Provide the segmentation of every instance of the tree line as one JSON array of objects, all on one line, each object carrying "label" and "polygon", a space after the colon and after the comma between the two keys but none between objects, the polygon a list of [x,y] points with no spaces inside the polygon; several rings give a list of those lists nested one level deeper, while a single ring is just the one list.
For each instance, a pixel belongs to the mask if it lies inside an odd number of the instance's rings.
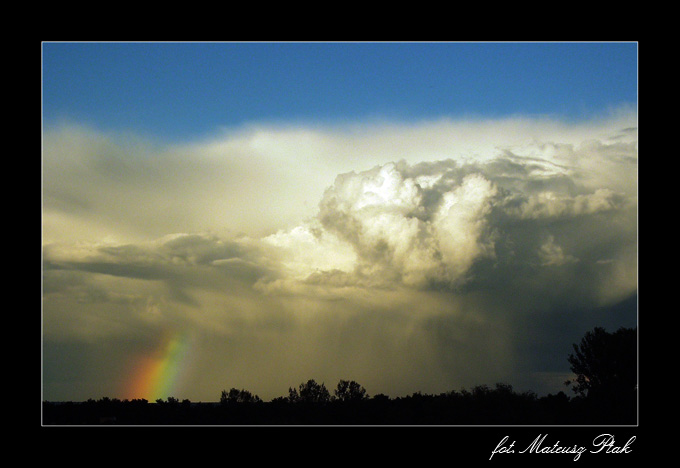
[{"label": "tree line", "polygon": [[268,402],[247,390],[234,388],[223,390],[217,403],[196,403],[171,397],[151,403],[144,399],[124,400],[105,398],[78,403],[42,402],[43,425],[92,425],[107,424],[130,425],[582,425],[597,424],[632,425],[637,423],[637,329],[622,328],[611,334],[597,327],[585,334],[580,343],[573,345],[573,352],[567,358],[575,378],[564,383],[575,394],[570,398],[564,391],[540,397],[531,391],[517,392],[509,384],[497,383],[492,387],[485,385],[437,394],[414,393],[403,397],[391,398],[385,394],[370,395],[362,385],[353,380],[340,380],[332,392],[323,384],[311,379],[288,389],[288,395],[275,398]]}]

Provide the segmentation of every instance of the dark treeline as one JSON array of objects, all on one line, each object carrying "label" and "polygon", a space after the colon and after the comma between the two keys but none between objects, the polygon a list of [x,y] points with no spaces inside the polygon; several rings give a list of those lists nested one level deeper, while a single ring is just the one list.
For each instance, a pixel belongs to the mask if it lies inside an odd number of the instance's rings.
[{"label": "dark treeline", "polygon": [[517,392],[508,384],[498,383],[491,387],[485,385],[433,395],[419,392],[403,397],[391,398],[382,394],[370,396],[364,387],[355,381],[341,380],[332,393],[321,383],[311,380],[289,389],[288,396],[277,397],[267,402],[246,390],[233,388],[222,392],[218,403],[196,403],[171,397],[151,403],[146,400],[122,400],[105,398],[83,402],[43,402],[43,425],[97,425],[104,424],[127,425],[589,425],[593,424],[616,425],[635,425],[637,420],[637,329],[620,329],[613,334],[597,328],[586,334],[568,358],[576,379],[564,383],[576,394],[570,398],[564,391],[539,397],[533,392]]},{"label": "dark treeline", "polygon": [[123,400],[104,398],[96,401],[56,403],[43,402],[43,424],[48,425],[91,425],[106,424],[129,425],[505,425],[570,425],[593,424],[636,424],[635,407],[626,407],[602,405],[583,397],[570,398],[563,392],[540,397],[530,392],[517,393],[507,384],[496,384],[496,387],[478,386],[470,390],[453,391],[436,395],[417,393],[404,397],[390,398],[382,394],[355,401],[344,401],[334,398],[324,401],[293,401],[284,396],[270,401],[202,403],[193,403],[187,400],[181,401],[171,397],[167,401]]}]

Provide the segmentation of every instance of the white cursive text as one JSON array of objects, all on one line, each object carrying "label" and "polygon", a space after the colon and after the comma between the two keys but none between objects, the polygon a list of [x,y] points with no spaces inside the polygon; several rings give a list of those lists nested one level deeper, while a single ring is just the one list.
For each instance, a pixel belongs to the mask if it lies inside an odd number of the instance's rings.
[{"label": "white cursive text", "polygon": [[[571,446],[561,445],[559,440],[552,445],[546,443],[547,434],[539,434],[530,444],[523,449],[517,451],[515,448],[516,441],[507,442],[511,439],[507,435],[498,443],[491,453],[490,460],[497,454],[512,454],[517,453],[522,454],[526,453],[533,454],[567,454],[574,455],[573,461],[578,461],[583,453],[589,451],[583,446],[575,445]],[[625,454],[631,452],[631,446],[637,437],[632,437],[622,446],[615,445],[615,439],[613,435],[604,433],[598,436],[593,439],[592,444],[595,450],[590,450],[589,453]]]}]

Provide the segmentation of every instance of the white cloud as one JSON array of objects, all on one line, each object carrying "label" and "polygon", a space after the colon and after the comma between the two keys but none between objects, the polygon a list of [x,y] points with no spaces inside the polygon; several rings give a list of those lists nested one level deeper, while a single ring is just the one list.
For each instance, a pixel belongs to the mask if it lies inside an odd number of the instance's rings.
[{"label": "white cloud", "polygon": [[[251,126],[226,132],[209,140],[182,145],[162,145],[127,135],[108,134],[76,125],[48,128],[43,135],[43,234],[47,239],[100,238],[105,236],[120,241],[148,239],[176,232],[243,232],[252,236],[266,235],[298,224],[304,219],[315,216],[319,200],[338,175],[356,171],[360,172],[402,160],[414,167],[419,163],[452,159],[460,163],[492,161],[505,154],[534,159],[533,171],[540,165],[546,168],[572,167],[574,176],[596,188],[608,188],[616,192],[636,190],[636,171],[611,176],[626,162],[634,166],[636,162],[636,132],[623,131],[636,125],[635,113],[623,113],[610,119],[579,124],[564,124],[556,121],[521,119],[466,121],[439,120],[414,124],[377,122],[330,127]],[[421,185],[435,182],[424,173],[416,182]]]},{"label": "white cloud", "polygon": [[340,239],[332,233],[310,225],[296,227],[288,231],[280,231],[262,239],[265,246],[272,246],[274,249],[268,249],[272,257],[278,259],[288,275],[299,280],[304,280],[312,273],[320,271],[341,271],[348,272],[352,271],[356,263],[356,254],[350,245]]},{"label": "white cloud", "polygon": [[487,226],[492,200],[497,193],[497,187],[480,174],[473,174],[465,177],[460,185],[453,190],[445,193],[440,207],[433,222],[435,234],[440,250],[443,263],[454,280],[465,275],[477,258],[481,256],[494,256],[494,248],[492,239],[484,235],[484,230]]}]

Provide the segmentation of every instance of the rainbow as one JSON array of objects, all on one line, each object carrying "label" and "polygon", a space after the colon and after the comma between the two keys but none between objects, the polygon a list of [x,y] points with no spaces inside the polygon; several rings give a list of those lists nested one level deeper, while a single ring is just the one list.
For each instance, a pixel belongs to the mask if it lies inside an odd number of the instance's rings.
[{"label": "rainbow", "polygon": [[145,399],[152,402],[170,397],[180,397],[174,394],[182,389],[182,383],[186,381],[190,360],[191,340],[189,334],[184,332],[167,332],[160,341],[159,345],[150,352],[138,357],[132,367],[130,379],[126,387],[125,394],[131,399]]}]

